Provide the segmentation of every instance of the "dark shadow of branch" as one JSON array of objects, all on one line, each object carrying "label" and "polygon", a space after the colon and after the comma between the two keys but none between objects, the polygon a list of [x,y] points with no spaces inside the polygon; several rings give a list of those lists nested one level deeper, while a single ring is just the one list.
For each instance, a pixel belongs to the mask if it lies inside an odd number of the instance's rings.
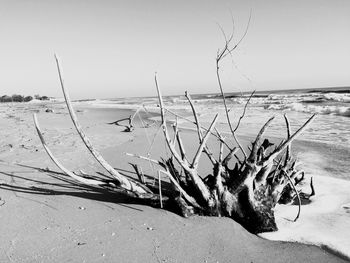
[{"label": "dark shadow of branch", "polygon": [[[55,180],[55,182],[46,181],[27,177],[19,174],[26,171],[2,172],[1,170],[0,174],[11,178],[10,183],[0,183],[0,189],[14,192],[17,198],[19,193],[26,194],[30,194],[42,196],[53,195],[63,195],[81,198],[108,203],[113,203],[134,210],[142,212],[143,210],[130,206],[136,204],[144,205],[143,200],[136,197],[132,197],[127,191],[119,188],[105,188],[82,184],[71,179],[65,174],[55,171],[21,164],[17,164],[18,166],[36,171],[44,174],[50,178]],[[165,191],[169,190],[171,186],[169,182],[162,182]],[[23,183],[19,183],[16,179],[31,183],[31,185],[27,186]],[[131,171],[123,170],[124,173],[135,173]],[[146,178],[152,178],[154,177],[148,176]],[[133,178],[131,175],[127,177]],[[56,209],[55,208],[50,206],[50,208]],[[37,200],[31,200],[37,202]],[[109,206],[111,209],[115,209]]]}]

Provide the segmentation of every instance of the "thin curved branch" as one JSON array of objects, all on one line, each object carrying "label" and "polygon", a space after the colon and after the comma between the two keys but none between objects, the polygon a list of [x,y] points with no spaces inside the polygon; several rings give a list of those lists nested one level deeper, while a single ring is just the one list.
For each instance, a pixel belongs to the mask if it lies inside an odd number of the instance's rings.
[{"label": "thin curved branch", "polygon": [[[290,127],[290,123],[288,118],[286,114],[284,114],[284,118],[286,123],[287,133],[287,141],[290,137],[291,132]],[[286,167],[289,161],[291,152],[291,145],[290,143],[287,147],[285,160],[284,165]]]},{"label": "thin curved branch", "polygon": [[[232,48],[227,50],[227,51],[222,58],[226,57],[229,54],[237,48],[244,39],[246,36],[248,32],[251,21],[252,15],[252,9],[250,9],[250,12],[248,21],[247,25],[245,29],[245,31],[241,38]],[[232,39],[231,37],[230,42]]]},{"label": "thin curved branch", "polygon": [[229,115],[229,111],[227,105],[225,96],[223,91],[219,70],[219,65],[222,59],[224,59],[228,54],[232,55],[231,52],[237,48],[243,40],[247,34],[250,25],[252,14],[252,8],[250,11],[249,19],[244,33],[238,42],[231,48],[229,47],[233,38],[233,31],[229,39],[227,39],[227,37],[225,33],[222,28],[223,27],[219,27],[223,34],[225,39],[225,45],[223,49],[218,51],[218,53],[216,59],[216,74],[218,83],[223,100],[224,105],[228,124],[233,137],[239,148],[242,152],[246,160],[247,156],[244,150],[235,134],[235,132],[232,126]]},{"label": "thin curved branch", "polygon": [[299,136],[314,119],[316,116],[316,114],[313,114],[295,133],[287,140],[284,142],[279,146],[268,156],[262,161],[267,162],[268,162],[272,159],[273,159],[280,153],[295,139]]},{"label": "thin curved branch", "polygon": [[[202,144],[203,137],[197,113],[190,95],[189,95],[187,91],[185,93],[185,97],[186,97],[191,107],[192,111],[195,121],[197,128],[197,132],[200,144],[201,142]],[[214,166],[217,162],[210,151],[208,147],[205,145],[204,149],[203,149],[206,154]]]},{"label": "thin curved branch", "polygon": [[229,111],[227,105],[225,95],[223,91],[220,75],[219,70],[219,60],[217,60],[216,63],[216,74],[219,87],[222,97],[225,110],[225,112],[228,124],[232,135],[235,141],[242,152],[246,160],[247,156],[244,150],[236,136],[231,123],[229,115]]},{"label": "thin curved branch", "polygon": [[[178,117],[181,119],[186,120],[186,121],[195,125],[196,125],[196,122],[191,120],[191,119],[188,118],[180,115],[166,108],[163,109],[168,113],[172,114],[173,116]],[[224,145],[230,150],[231,150],[230,146],[224,141],[223,140]],[[199,127],[205,131],[208,131],[208,128],[204,127],[205,126],[201,126]],[[216,138],[220,140],[220,137],[216,134],[213,132],[211,134],[216,137]],[[215,130],[217,131],[216,127]]]},{"label": "thin curved branch", "polygon": [[148,157],[143,156],[130,153],[124,153],[128,156],[134,157],[144,160],[151,162],[160,166],[163,167],[163,164],[161,162],[154,159],[152,159]]},{"label": "thin curved branch", "polygon": [[174,144],[176,140],[177,141],[180,152],[182,159],[187,161],[186,153],[180,134],[180,130],[179,132],[178,128],[177,121],[176,123],[173,127],[174,131]]},{"label": "thin curved branch", "polygon": [[44,138],[39,125],[36,114],[33,114],[33,116],[35,127],[41,142],[45,150],[51,159],[59,169],[63,171],[66,175],[84,184],[89,185],[97,186],[106,185],[106,182],[101,181],[92,179],[88,179],[77,175],[66,168],[60,163],[52,153],[48,146],[47,145]]},{"label": "thin curved branch", "polygon": [[[227,155],[223,160],[223,162],[222,162],[224,166],[227,166],[229,161],[231,160],[233,156],[235,156],[238,150],[238,148],[233,148]],[[236,157],[237,159],[240,164],[241,164],[241,162],[238,158],[236,155]]]},{"label": "thin curved branch", "polygon": [[115,179],[119,181],[121,187],[127,190],[140,194],[144,194],[151,191],[145,186],[141,186],[129,180],[117,171],[103,158],[99,152],[95,149],[90,141],[83,131],[81,126],[74,111],[68,94],[64,86],[63,76],[62,75],[59,60],[55,54],[55,58],[57,66],[60,82],[62,90],[66,103],[67,107],[73,123],[77,131],[85,145],[95,158]]},{"label": "thin curved branch", "polygon": [[209,190],[203,181],[197,173],[197,170],[189,166],[188,162],[182,159],[178,152],[176,150],[173,146],[170,139],[165,118],[165,110],[163,100],[159,86],[158,85],[157,76],[155,73],[155,83],[157,91],[159,102],[160,107],[161,119],[163,130],[163,131],[167,145],[172,154],[176,160],[182,167],[185,171],[187,171],[190,176],[192,180],[194,185],[198,191],[205,201],[209,202],[211,195]]},{"label": "thin curved branch", "polygon": [[157,80],[157,76],[155,74],[155,82],[159,100],[161,115],[161,120],[163,131],[168,147],[172,154],[180,165],[186,170],[189,172],[192,172],[192,170],[187,162],[184,161],[178,153],[175,148],[171,141],[169,133],[167,127],[165,116],[165,110],[163,101],[160,89],[159,88]]},{"label": "thin curved branch", "polygon": [[293,181],[287,173],[282,169],[281,171],[282,171],[285,176],[288,180],[296,194],[298,201],[298,212],[296,218],[295,217],[294,222],[296,222],[300,215],[301,207],[301,201],[299,193],[296,188]]},{"label": "thin curved branch", "polygon": [[235,133],[239,127],[241,121],[244,117],[246,112],[246,109],[249,103],[255,92],[255,89],[251,94],[246,103],[244,107],[243,113],[242,114],[239,119],[237,124],[234,130]]},{"label": "thin curved branch", "polygon": [[273,120],[274,118],[274,116],[273,116],[265,123],[259,132],[253,144],[253,146],[249,158],[251,162],[255,162],[257,155],[258,150],[260,146],[260,142],[262,137],[266,130]]},{"label": "thin curved branch", "polygon": [[170,173],[170,172],[162,170],[158,171],[161,172],[168,176],[170,180],[176,187],[184,198],[192,205],[197,208],[202,209],[203,209],[196,201],[193,197],[188,194],[187,193],[179,184]]},{"label": "thin curved branch", "polygon": [[192,163],[192,168],[197,169],[199,160],[202,152],[206,145],[207,140],[208,140],[211,133],[215,126],[218,116],[218,114],[216,114],[208,130],[204,136],[201,142],[200,146],[197,151]]}]

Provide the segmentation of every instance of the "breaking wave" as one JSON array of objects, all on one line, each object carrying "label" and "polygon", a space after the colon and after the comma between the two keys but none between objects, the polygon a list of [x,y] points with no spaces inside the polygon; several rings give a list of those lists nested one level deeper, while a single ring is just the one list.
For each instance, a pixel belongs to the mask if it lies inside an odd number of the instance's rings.
[{"label": "breaking wave", "polygon": [[300,103],[291,103],[289,104],[278,104],[266,105],[264,108],[268,110],[291,110],[299,112],[310,113],[326,114],[350,117],[350,107],[345,106],[317,105],[312,105]]}]

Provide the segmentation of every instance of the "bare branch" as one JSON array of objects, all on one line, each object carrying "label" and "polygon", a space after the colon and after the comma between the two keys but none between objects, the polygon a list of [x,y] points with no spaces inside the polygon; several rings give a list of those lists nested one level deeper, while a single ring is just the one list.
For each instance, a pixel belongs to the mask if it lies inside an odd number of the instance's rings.
[{"label": "bare branch", "polygon": [[255,89],[251,94],[246,103],[244,107],[243,113],[242,114],[239,119],[237,124],[234,130],[235,133],[239,127],[241,121],[244,117],[246,112],[246,109],[251,99],[255,92]]},{"label": "bare branch", "polygon": [[174,148],[176,144],[176,141],[178,129],[177,124],[178,126],[177,118],[177,116],[174,124],[172,124],[172,125],[174,132],[174,133],[173,137],[172,142]]},{"label": "bare branch", "polygon": [[253,146],[249,158],[251,162],[255,162],[257,158],[257,153],[260,146],[260,142],[263,135],[269,125],[270,125],[274,118],[274,116],[273,116],[265,123],[259,132],[253,144]]},{"label": "bare branch", "polygon": [[223,148],[224,146],[221,140],[220,143],[219,160],[217,163],[217,172],[215,176],[215,184],[219,195],[221,196],[224,191],[224,187],[223,185],[222,178],[223,162]]},{"label": "bare branch", "polygon": [[[197,128],[197,132],[200,144],[203,140],[203,136],[201,131],[201,127],[200,125],[198,116],[196,111],[192,100],[190,96],[186,90],[185,95],[190,104],[195,121]],[[212,153],[211,153],[209,149],[205,144],[203,151],[204,149],[204,151],[212,163],[214,166],[216,162],[216,161],[214,158]]]},{"label": "bare branch", "polygon": [[[227,39],[227,37],[224,31],[220,25],[219,27],[223,34],[225,39],[225,45],[223,49],[218,51],[218,53],[216,59],[216,74],[218,83],[223,100],[224,105],[226,114],[227,121],[231,132],[234,139],[243,154],[246,160],[247,156],[243,148],[238,140],[236,136],[230,120],[228,107],[227,106],[226,100],[221,81],[219,70],[219,65],[222,59],[223,59],[234,50],[236,49],[243,40],[247,34],[250,25],[252,13],[251,9],[248,22],[244,33],[239,41],[233,47],[229,47],[233,38],[233,31],[229,39]],[[234,22],[233,20],[233,24],[234,26]]]},{"label": "bare branch", "polygon": [[84,184],[97,186],[106,185],[106,183],[102,181],[92,179],[88,179],[77,175],[66,168],[55,158],[51,151],[48,147],[45,141],[43,136],[37,119],[36,114],[33,115],[33,116],[35,127],[40,139],[43,146],[45,150],[51,159],[56,165],[60,170],[62,170],[65,174],[78,181]]},{"label": "bare branch", "polygon": [[178,126],[176,126],[178,125],[174,126],[175,139],[178,143],[178,145],[182,159],[187,161],[185,149],[180,135],[180,131],[178,130]]},{"label": "bare branch", "polygon": [[243,163],[239,158],[237,155],[238,154],[234,154],[235,157],[237,161],[240,165],[243,165]]},{"label": "bare branch", "polygon": [[134,157],[144,160],[154,163],[161,166],[162,168],[163,166],[163,164],[159,161],[143,156],[129,153],[124,153],[128,156]]},{"label": "bare branch", "polygon": [[192,111],[195,121],[195,123],[197,127],[197,131],[198,137],[200,142],[202,142],[202,139],[203,135],[202,137],[201,127],[199,121],[198,116],[196,111],[192,100],[190,94],[189,95],[187,91],[185,93],[185,97],[186,97],[191,107]]},{"label": "bare branch", "polygon": [[275,169],[272,176],[272,182],[276,181],[275,180],[275,176],[276,178],[277,172],[281,171],[280,170],[280,168],[282,161],[282,156],[277,163],[276,165],[275,163]]},{"label": "bare branch", "polygon": [[138,177],[140,182],[143,184],[145,184],[145,178],[143,173],[141,173],[143,172],[139,170],[138,165],[131,163],[129,163],[134,169]]},{"label": "bare branch", "polygon": [[219,70],[219,61],[218,59],[216,63],[217,65],[216,74],[219,87],[223,101],[226,116],[229,127],[233,137],[238,146],[246,159],[247,156],[243,148],[237,138],[234,131],[230,120],[228,107],[227,106],[225,95],[223,91]]},{"label": "bare branch", "polygon": [[224,159],[222,163],[223,163],[224,166],[228,165],[228,162],[231,160],[232,156],[235,156],[239,163],[242,164],[238,157],[237,155],[236,157],[236,154],[238,150],[238,148],[235,148],[231,150]]},{"label": "bare branch", "polygon": [[[166,123],[164,111],[164,105],[160,89],[159,88],[157,80],[157,76],[155,74],[155,82],[158,96],[159,100],[161,114],[161,118],[163,129],[164,136],[169,149],[176,160],[181,166],[185,171],[187,171],[190,176],[192,180],[194,185],[203,198],[206,202],[209,202],[211,195],[209,190],[203,181],[197,173],[197,170],[192,168],[195,166],[190,167],[187,161],[183,160],[176,150],[175,147],[172,146]],[[209,129],[206,135],[210,134]]]},{"label": "bare branch", "polygon": [[268,156],[264,159],[264,162],[267,162],[274,158],[280,153],[295,139],[300,135],[302,131],[304,131],[309,124],[313,121],[316,116],[316,114],[313,114],[295,133],[287,140],[284,142],[277,148]]},{"label": "bare branch", "polygon": [[202,152],[203,152],[203,150],[206,145],[207,140],[208,140],[210,135],[212,131],[215,126],[218,116],[218,114],[216,114],[213,121],[212,122],[208,130],[204,136],[199,148],[198,149],[196,154],[193,160],[192,164],[192,168],[197,169],[199,160]]},{"label": "bare branch", "polygon": [[171,172],[167,171],[160,170],[160,172],[161,172],[168,176],[171,181],[176,187],[186,200],[187,201],[192,205],[197,208],[202,209],[202,207],[198,204],[194,198],[187,194],[187,193],[179,184],[170,173]]},{"label": "bare branch", "polygon": [[[284,118],[286,123],[287,133],[287,141],[290,137],[290,135],[291,133],[289,120],[286,114],[284,114]],[[286,155],[285,160],[284,166],[288,166],[287,165],[290,159],[291,149],[291,145],[290,143],[287,147]]]},{"label": "bare branch", "polygon": [[[176,117],[179,117],[181,119],[188,121],[188,122],[193,124],[196,125],[196,122],[191,120],[191,119],[188,118],[180,115],[166,108],[164,108],[164,112],[165,111]],[[231,148],[224,140],[223,142],[227,148],[231,150]],[[208,131],[208,128],[204,127],[205,126],[201,126],[199,127],[205,131]],[[220,139],[220,137],[216,134],[214,132],[210,133],[217,138]],[[216,127],[215,130],[217,131]]]},{"label": "bare branch", "polygon": [[184,169],[190,172],[192,172],[192,170],[189,166],[189,165],[186,161],[182,160],[181,156],[178,154],[174,146],[171,142],[171,141],[167,127],[165,116],[164,104],[163,101],[161,93],[159,88],[158,86],[157,77],[155,74],[155,82],[159,100],[161,115],[161,119],[163,130],[164,135],[169,149],[176,160]]},{"label": "bare branch", "polygon": [[105,160],[97,150],[93,146],[88,138],[85,134],[76,116],[74,111],[68,94],[65,89],[59,61],[56,55],[55,56],[57,67],[60,81],[63,94],[64,95],[67,107],[73,123],[76,129],[82,140],[88,149],[99,163],[117,180],[118,180],[121,186],[126,189],[140,194],[144,194],[150,190],[145,190],[146,186],[140,186],[129,180],[118,172],[108,163]]},{"label": "bare branch", "polygon": [[285,176],[288,180],[296,194],[298,201],[298,212],[296,218],[294,219],[294,223],[299,218],[301,209],[301,201],[299,193],[296,188],[293,181],[287,173],[282,169],[281,171],[282,171]]},{"label": "bare branch", "polygon": [[223,149],[224,151],[223,146],[224,146],[222,142],[223,141],[220,141],[220,145],[219,156],[219,161],[217,162],[222,163],[223,163]]},{"label": "bare branch", "polygon": [[250,9],[250,13],[247,25],[244,33],[241,38],[232,48],[227,50],[227,51],[222,58],[223,58],[229,54],[237,48],[244,39],[246,36],[248,32],[252,16],[252,9]]}]

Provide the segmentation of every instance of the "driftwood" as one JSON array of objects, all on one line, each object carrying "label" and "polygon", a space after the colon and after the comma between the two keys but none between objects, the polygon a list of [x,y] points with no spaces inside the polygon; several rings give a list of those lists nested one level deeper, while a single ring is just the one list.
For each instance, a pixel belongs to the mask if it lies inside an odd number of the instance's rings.
[{"label": "driftwood", "polygon": [[[134,113],[135,114],[128,116],[130,117],[120,119],[116,121],[109,123],[106,124],[113,124],[119,126],[125,127],[124,132],[132,132],[134,129],[133,120],[136,114],[139,112],[140,108]],[[126,122],[127,120],[127,124],[121,124],[121,122]]]},{"label": "driftwood", "polygon": [[[299,191],[297,187],[304,179],[304,171],[296,169],[298,165],[291,153],[291,144],[306,128],[316,116],[312,116],[296,131],[292,134],[288,118],[285,114],[286,132],[286,139],[276,146],[263,136],[275,117],[268,119],[258,133],[251,146],[246,149],[240,142],[236,134],[243,119],[249,102],[254,93],[251,94],[235,127],[232,124],[230,115],[231,111],[228,107],[220,75],[220,63],[225,57],[232,56],[232,52],[237,48],[247,33],[250,19],[243,36],[237,43],[233,45],[233,30],[230,36],[226,36],[222,29],[226,45],[216,53],[216,76],[222,98],[230,134],[226,139],[215,126],[218,118],[217,113],[208,128],[201,124],[191,96],[187,93],[184,93],[192,110],[194,121],[182,117],[166,108],[156,76],[155,81],[159,103],[162,129],[167,147],[171,154],[170,158],[158,160],[135,154],[130,155],[153,163],[159,166],[158,175],[158,187],[153,184],[148,184],[142,171],[137,165],[131,164],[138,176],[138,180],[129,179],[120,173],[107,163],[101,155],[93,146],[85,134],[76,116],[64,85],[59,61],[56,56],[57,68],[62,89],[70,116],[76,129],[84,143],[96,160],[105,168],[109,175],[101,178],[82,176],[68,170],[55,158],[45,142],[36,117],[34,116],[35,126],[45,150],[56,165],[67,175],[81,183],[123,192],[142,203],[174,211],[186,217],[193,215],[218,216],[230,217],[239,223],[252,233],[257,233],[277,230],[274,213],[275,206],[279,203],[291,203],[296,202],[298,206],[298,212],[294,220],[299,218],[302,201],[309,199],[315,192],[311,181],[312,193],[308,195]],[[189,156],[182,141],[177,121],[170,128],[166,119],[166,112],[189,121],[195,125],[198,139],[198,144],[194,156]],[[199,174],[199,163],[204,152],[213,168],[204,175]],[[218,155],[206,144],[210,138],[217,141],[219,148]],[[111,123],[119,125],[121,121],[127,120],[126,130],[131,132],[133,116]],[[161,182],[161,175],[165,175],[170,183],[171,189],[164,189]]]},{"label": "driftwood", "polygon": [[[287,135],[285,140],[275,148],[264,135],[265,131],[271,124],[274,118],[270,118],[259,131],[248,153],[239,142],[235,133],[239,126],[240,121],[244,116],[246,106],[237,126],[233,128],[230,123],[230,132],[238,147],[230,147],[219,131],[215,127],[218,116],[217,114],[207,129],[200,124],[196,110],[189,94],[185,94],[191,107],[198,138],[198,146],[193,157],[187,155],[176,122],[170,131],[166,119],[167,110],[164,104],[156,75],[155,80],[160,107],[161,125],[167,146],[172,156],[167,159],[157,160],[133,154],[128,154],[149,161],[159,165],[158,178],[158,188],[147,183],[144,175],[137,165],[131,164],[138,176],[139,181],[130,179],[121,174],[105,161],[101,155],[93,146],[81,127],[73,109],[69,96],[64,86],[59,60],[55,57],[62,90],[70,116],[75,127],[84,143],[94,157],[106,170],[110,174],[104,178],[97,179],[79,175],[66,169],[53,155],[45,141],[36,116],[34,114],[34,122],[39,136],[44,148],[54,163],[67,175],[81,183],[123,192],[133,198],[137,198],[142,203],[175,211],[186,217],[192,215],[221,216],[230,217],[241,224],[252,233],[256,233],[277,230],[274,214],[274,208],[279,203],[291,203],[297,200],[299,210],[295,220],[299,217],[302,199],[308,199],[310,195],[300,194],[296,187],[304,178],[304,172],[296,168],[297,164],[291,153],[291,144],[315,117],[315,115],[311,116],[298,130],[291,134],[289,120],[285,114]],[[203,152],[207,156],[212,165],[212,171],[208,171],[205,177],[199,174],[199,161]],[[219,154],[216,156],[206,143],[211,136],[217,141],[220,147]],[[172,186],[170,190],[161,190],[161,173],[167,177]],[[237,154],[239,150],[242,154],[244,159],[240,160]],[[227,106],[225,106],[227,119],[230,122]],[[234,162],[233,169],[228,166],[230,162]],[[221,87],[222,96],[225,102],[225,97]]]}]

